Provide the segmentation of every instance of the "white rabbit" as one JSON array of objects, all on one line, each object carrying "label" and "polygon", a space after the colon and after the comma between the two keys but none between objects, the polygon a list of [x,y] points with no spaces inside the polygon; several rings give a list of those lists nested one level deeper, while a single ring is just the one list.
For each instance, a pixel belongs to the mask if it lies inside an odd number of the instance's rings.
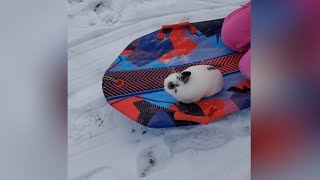
[{"label": "white rabbit", "polygon": [[199,101],[202,97],[208,97],[218,93],[222,90],[223,86],[223,79],[222,74],[219,69],[209,65],[195,65],[197,66],[192,66],[186,69],[180,73],[174,73],[168,76],[164,81],[164,88],[166,92],[167,92],[179,101],[185,103],[191,103]]}]

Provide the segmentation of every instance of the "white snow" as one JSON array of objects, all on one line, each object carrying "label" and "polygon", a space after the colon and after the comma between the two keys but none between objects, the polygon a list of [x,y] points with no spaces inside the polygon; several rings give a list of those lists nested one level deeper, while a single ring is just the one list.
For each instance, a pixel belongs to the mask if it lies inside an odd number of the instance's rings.
[{"label": "white snow", "polygon": [[68,138],[69,149],[68,170],[68,179],[73,180],[133,180],[137,179],[160,180],[175,180],[179,179],[190,180],[208,179],[231,180],[250,180],[250,109],[229,116],[211,124],[167,129],[150,129],[142,126],[130,120],[107,104],[101,89],[101,79],[106,69],[129,43],[139,37],[158,29],[163,24],[170,24],[185,21],[205,21],[224,17],[233,10],[247,1],[231,0],[130,0],[67,0],[69,25],[68,44],[69,61],[68,66],[69,133]]}]

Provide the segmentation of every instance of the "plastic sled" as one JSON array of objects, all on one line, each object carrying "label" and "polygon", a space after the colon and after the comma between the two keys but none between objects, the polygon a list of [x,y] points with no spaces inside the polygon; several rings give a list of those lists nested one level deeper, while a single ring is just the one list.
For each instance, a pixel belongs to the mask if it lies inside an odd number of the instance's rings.
[{"label": "plastic sled", "polygon": [[[207,124],[218,119],[246,108],[250,107],[250,82],[245,80],[239,71],[238,67],[239,61],[243,54],[235,52],[225,46],[222,42],[220,35],[223,19],[191,23],[187,22],[171,25],[165,25],[159,30],[146,35],[135,40],[126,47],[107,70],[104,75],[102,83],[103,92],[108,103],[113,107],[131,119],[145,126],[152,128],[164,128],[200,124]],[[220,69],[223,74],[224,80],[224,88],[220,93],[191,104],[185,104],[177,101],[170,95],[164,91],[163,86],[164,79],[174,71],[179,72],[191,66],[201,64],[211,65]]]}]

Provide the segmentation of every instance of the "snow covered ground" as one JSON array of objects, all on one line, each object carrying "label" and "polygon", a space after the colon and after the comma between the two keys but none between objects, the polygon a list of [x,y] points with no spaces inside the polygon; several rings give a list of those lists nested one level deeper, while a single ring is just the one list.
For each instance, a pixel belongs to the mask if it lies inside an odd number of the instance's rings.
[{"label": "snow covered ground", "polygon": [[69,127],[68,142],[69,146],[68,175],[70,180],[133,180],[137,179],[160,180],[176,180],[180,179],[189,180],[209,179],[228,180],[250,180],[250,110],[246,110],[205,126],[204,125],[167,129],[148,129],[130,120],[112,108],[106,102],[101,89],[101,79],[106,69],[129,43],[136,38],[158,29],[163,24],[170,24],[185,21],[202,21],[225,17],[228,13],[237,8],[246,1],[236,0],[121,0],[67,0],[69,26],[68,43],[68,51],[69,55],[68,66]]}]

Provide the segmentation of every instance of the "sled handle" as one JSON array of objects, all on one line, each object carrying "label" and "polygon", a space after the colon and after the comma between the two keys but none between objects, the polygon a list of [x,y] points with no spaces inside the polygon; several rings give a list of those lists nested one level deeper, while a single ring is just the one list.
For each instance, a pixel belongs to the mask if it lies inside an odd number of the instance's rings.
[{"label": "sled handle", "polygon": [[115,87],[121,88],[123,86],[125,82],[123,79],[115,79],[109,76],[104,75],[106,76],[103,77],[103,81],[111,81]]},{"label": "sled handle", "polygon": [[159,31],[159,33],[158,33],[156,38],[159,40],[163,40],[165,35],[164,32],[165,30],[170,29],[177,29],[181,28],[188,27],[188,29],[191,34],[195,34],[197,31],[197,29],[193,26],[192,26],[190,22],[184,22],[180,23],[167,25],[162,25],[162,27]]},{"label": "sled handle", "polygon": [[208,124],[210,122],[210,118],[207,116],[195,116],[186,114],[182,112],[175,112],[174,115],[174,119],[177,121],[187,121],[185,120],[195,122],[201,124]]},{"label": "sled handle", "polygon": [[116,87],[121,88],[124,84],[124,80],[120,79],[117,79],[116,82],[115,81],[113,85]]}]

